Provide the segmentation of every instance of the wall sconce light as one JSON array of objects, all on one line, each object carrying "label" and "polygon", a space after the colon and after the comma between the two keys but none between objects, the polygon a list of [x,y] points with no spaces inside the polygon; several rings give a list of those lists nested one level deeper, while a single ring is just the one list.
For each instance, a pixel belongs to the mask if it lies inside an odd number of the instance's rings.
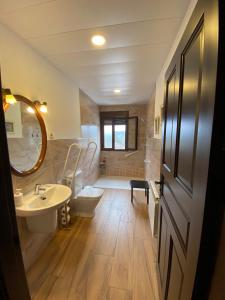
[{"label": "wall sconce light", "polygon": [[48,112],[47,103],[48,102],[42,102],[42,103],[39,101],[34,101],[35,106],[39,109],[39,111],[43,113],[47,113]]},{"label": "wall sconce light", "polygon": [[47,113],[48,112],[47,103],[47,102],[42,102],[41,106],[40,107],[40,111],[44,113]]},{"label": "wall sconce light", "polygon": [[12,91],[8,88],[4,89],[2,89],[3,100],[6,104],[10,104],[12,105],[16,103],[17,101],[16,99],[11,92]]}]

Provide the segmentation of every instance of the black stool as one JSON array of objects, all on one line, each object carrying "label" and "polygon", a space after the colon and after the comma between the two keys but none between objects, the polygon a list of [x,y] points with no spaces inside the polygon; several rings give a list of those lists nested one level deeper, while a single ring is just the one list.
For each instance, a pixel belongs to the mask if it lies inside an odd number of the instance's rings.
[{"label": "black stool", "polygon": [[133,204],[133,189],[136,188],[141,189],[145,189],[145,195],[147,198],[147,204],[149,204],[149,185],[147,181],[137,180],[132,180],[130,181],[131,189],[131,201]]}]

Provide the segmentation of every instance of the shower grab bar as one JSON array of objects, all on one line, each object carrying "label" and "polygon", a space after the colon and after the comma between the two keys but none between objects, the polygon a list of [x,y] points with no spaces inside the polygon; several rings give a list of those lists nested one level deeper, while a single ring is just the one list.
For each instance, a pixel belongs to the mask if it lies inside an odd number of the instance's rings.
[{"label": "shower grab bar", "polygon": [[127,158],[139,152],[137,151],[139,150],[135,151],[131,153],[125,154],[126,159]]},{"label": "shower grab bar", "polygon": [[82,152],[80,145],[76,143],[74,143],[70,145],[68,150],[66,159],[63,170],[62,175],[62,180],[65,179],[66,176],[65,175],[67,166],[71,151],[72,151],[73,147],[79,148],[78,149],[78,153],[77,158],[74,165],[74,170],[72,174],[70,187],[72,187],[73,181],[74,181],[74,177],[76,173],[77,169],[81,154],[81,150]]},{"label": "shower grab bar", "polygon": [[89,171],[92,165],[95,155],[95,154],[97,150],[97,143],[93,141],[91,141],[90,143],[89,141],[85,154],[85,156],[84,163],[88,154],[88,152],[90,148],[91,145],[93,144],[95,146],[92,157],[91,161],[89,165],[88,170]]}]

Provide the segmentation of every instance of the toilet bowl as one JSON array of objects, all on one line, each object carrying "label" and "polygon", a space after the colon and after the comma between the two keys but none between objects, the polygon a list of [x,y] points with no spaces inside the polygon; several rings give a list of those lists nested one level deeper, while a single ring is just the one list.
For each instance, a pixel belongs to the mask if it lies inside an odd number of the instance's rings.
[{"label": "toilet bowl", "polygon": [[71,210],[74,215],[77,215],[85,217],[93,217],[95,214],[95,209],[101,198],[104,192],[104,190],[99,188],[97,188],[90,186],[86,186],[77,194],[75,198],[71,200]]}]

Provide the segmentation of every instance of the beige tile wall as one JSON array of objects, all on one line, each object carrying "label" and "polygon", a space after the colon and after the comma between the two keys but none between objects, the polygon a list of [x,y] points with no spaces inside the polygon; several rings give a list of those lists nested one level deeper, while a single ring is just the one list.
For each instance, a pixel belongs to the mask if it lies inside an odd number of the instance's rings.
[{"label": "beige tile wall", "polygon": [[160,176],[160,167],[161,145],[161,139],[154,138],[154,131],[155,99],[155,92],[153,92],[153,93],[149,100],[147,105],[146,132],[146,152],[145,161],[146,159],[145,168],[145,178],[148,180],[159,180]]},{"label": "beige tile wall", "polygon": [[97,104],[86,94],[80,90],[80,103],[81,125],[81,133],[83,138],[87,138],[89,141],[93,141],[97,144],[97,148],[91,168],[88,168],[91,162],[92,156],[93,151],[91,149],[89,157],[87,155],[87,162],[84,179],[84,185],[92,185],[96,181],[99,176],[100,170],[99,171],[100,153],[100,123],[99,108]]},{"label": "beige tile wall", "polygon": [[139,120],[138,137],[138,152],[131,156],[126,158],[125,154],[133,152],[133,151],[124,152],[118,151],[101,151],[101,159],[106,158],[106,167],[105,174],[111,176],[119,176],[140,177],[144,177],[144,170],[145,148],[145,143],[146,139],[145,134],[146,110],[146,105],[120,105],[118,106],[101,106],[99,111],[129,111],[129,116],[137,116]]}]

